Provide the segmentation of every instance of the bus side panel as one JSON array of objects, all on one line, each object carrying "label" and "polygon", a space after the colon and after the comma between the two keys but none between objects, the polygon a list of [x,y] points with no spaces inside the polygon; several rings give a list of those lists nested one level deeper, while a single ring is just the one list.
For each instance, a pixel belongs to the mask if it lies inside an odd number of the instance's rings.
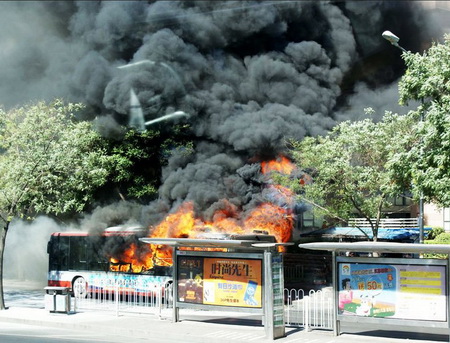
[{"label": "bus side panel", "polygon": [[157,294],[164,291],[165,287],[173,281],[172,277],[168,276],[160,276],[140,274],[130,274],[110,272],[111,273],[103,273],[90,273],[88,283],[89,291],[98,293],[103,292],[113,292],[117,291],[120,293],[134,292],[138,294]]},{"label": "bus side panel", "polygon": [[157,294],[160,292],[164,292],[165,287],[172,282],[172,277],[168,276],[160,276],[137,274],[128,274],[108,272],[98,272],[94,271],[90,272],[70,271],[50,271],[48,277],[48,285],[56,287],[69,287],[72,291],[72,281],[78,277],[83,277],[87,283],[88,293],[117,292],[121,293],[134,292],[138,294]]}]

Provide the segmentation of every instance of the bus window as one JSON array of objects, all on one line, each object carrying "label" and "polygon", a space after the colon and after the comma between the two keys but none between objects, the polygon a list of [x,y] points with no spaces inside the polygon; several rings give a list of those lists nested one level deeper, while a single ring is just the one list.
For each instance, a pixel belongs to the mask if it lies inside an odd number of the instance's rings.
[{"label": "bus window", "polygon": [[58,237],[51,237],[51,239],[48,243],[47,247],[47,251],[49,255],[49,270],[55,270],[60,269],[59,252],[59,244],[57,238]]},{"label": "bus window", "polygon": [[69,249],[69,237],[65,237],[61,236],[59,238],[59,253],[58,257],[60,265],[60,269],[63,270],[68,270],[69,268],[69,253],[68,255]]},{"label": "bus window", "polygon": [[87,265],[86,252],[87,250],[85,237],[76,236],[74,237],[70,237],[69,261],[69,269],[82,270],[86,270],[87,268],[86,263]]},{"label": "bus window", "polygon": [[102,247],[104,243],[104,239],[101,239],[98,237],[93,238],[88,239],[87,261],[88,259],[88,270],[97,271],[105,271],[105,272],[109,270],[109,262],[103,251]]}]

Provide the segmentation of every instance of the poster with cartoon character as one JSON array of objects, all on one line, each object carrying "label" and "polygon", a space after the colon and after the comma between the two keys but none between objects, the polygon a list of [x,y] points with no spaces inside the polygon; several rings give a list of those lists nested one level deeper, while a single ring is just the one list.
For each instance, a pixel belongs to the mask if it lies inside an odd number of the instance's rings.
[{"label": "poster with cartoon character", "polygon": [[446,293],[445,266],[413,265],[339,262],[338,267],[338,313],[342,315],[352,315],[366,317],[380,317],[423,320],[446,321]]},{"label": "poster with cartoon character", "polygon": [[389,265],[367,264],[341,263],[339,270],[339,278],[340,282],[339,289],[339,313],[370,317],[382,317],[393,316],[395,313],[396,268]]}]

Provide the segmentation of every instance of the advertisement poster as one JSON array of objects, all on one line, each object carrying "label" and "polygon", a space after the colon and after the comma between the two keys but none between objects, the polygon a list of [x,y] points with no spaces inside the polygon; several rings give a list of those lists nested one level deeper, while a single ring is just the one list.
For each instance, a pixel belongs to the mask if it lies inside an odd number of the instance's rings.
[{"label": "advertisement poster", "polygon": [[179,256],[178,261],[178,300],[184,302],[225,306],[249,307],[262,308],[262,260],[226,258],[213,258],[186,256]]},{"label": "advertisement poster", "polygon": [[183,302],[190,303],[194,303],[203,304],[203,257],[187,256],[180,256],[178,259],[178,299]]},{"label": "advertisement poster", "polygon": [[346,263],[340,262],[338,266],[338,276],[339,298],[338,309],[341,315],[352,315],[368,317],[379,317],[418,320],[446,321],[446,267],[442,265],[428,265],[353,263]]}]

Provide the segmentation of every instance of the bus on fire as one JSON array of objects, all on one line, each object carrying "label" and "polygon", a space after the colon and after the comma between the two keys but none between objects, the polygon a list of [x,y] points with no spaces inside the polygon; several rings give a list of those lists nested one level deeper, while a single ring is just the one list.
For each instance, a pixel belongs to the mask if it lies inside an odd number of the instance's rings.
[{"label": "bus on fire", "polygon": [[87,232],[57,232],[52,234],[48,243],[47,250],[49,257],[48,286],[69,288],[74,296],[80,298],[117,291],[122,294],[130,292],[140,295],[154,295],[159,292],[164,292],[172,282],[172,266],[171,251],[165,251],[163,247],[153,250],[151,245],[140,242],[138,238],[147,237],[147,229],[136,227],[125,228],[119,227],[105,229],[101,234],[91,234]]}]

